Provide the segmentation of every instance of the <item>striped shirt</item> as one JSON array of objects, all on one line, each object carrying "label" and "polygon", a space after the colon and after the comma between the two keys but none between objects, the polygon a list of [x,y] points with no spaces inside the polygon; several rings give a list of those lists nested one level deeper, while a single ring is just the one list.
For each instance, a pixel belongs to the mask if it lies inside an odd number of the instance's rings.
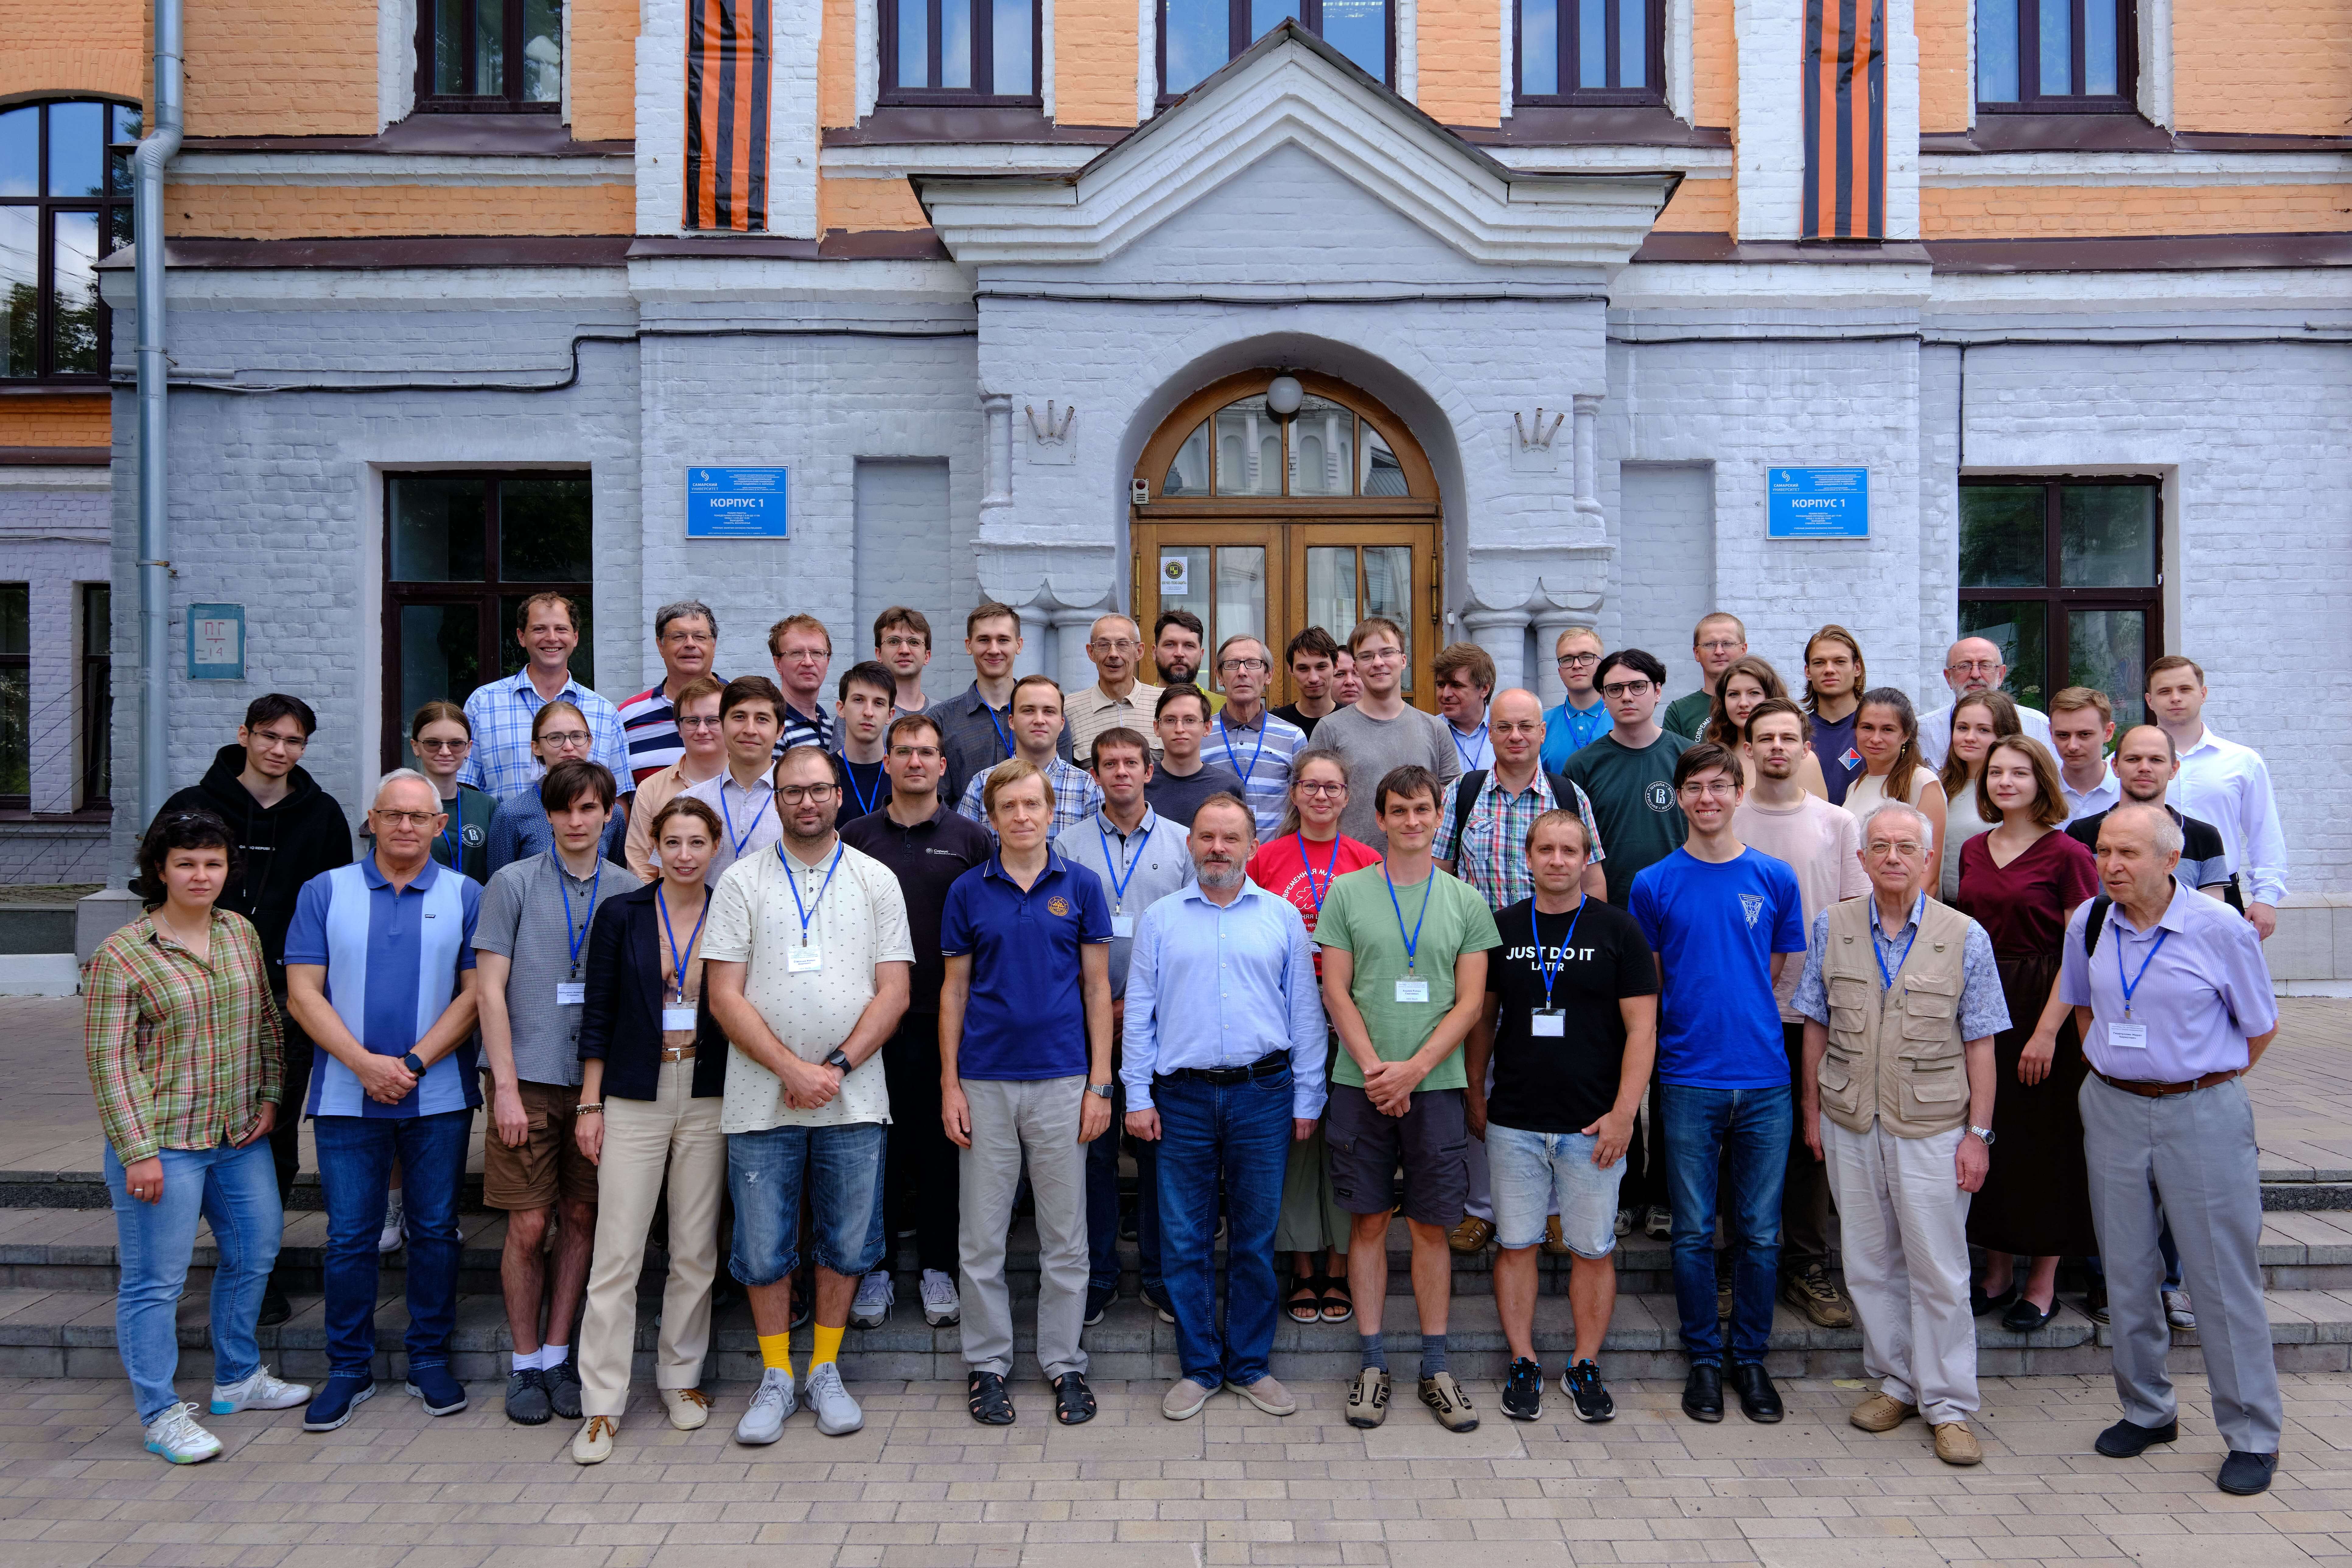
[{"label": "striped shirt", "polygon": [[[1044,770],[1054,794],[1055,810],[1047,836],[1050,841],[1074,824],[1085,820],[1102,808],[1104,796],[1092,774],[1057,757]],[[994,833],[983,807],[984,788],[993,764],[973,774],[964,791],[958,809],[961,815]]]},{"label": "striped shirt", "polygon": [[[1528,788],[1516,795],[1507,792],[1493,770],[1448,782],[1441,805],[1433,858],[1453,863],[1455,875],[1481,895],[1492,910],[1500,910],[1534,896],[1535,889],[1525,849],[1527,834],[1542,813],[1559,805],[1549,777],[1539,768]],[[1605,858],[1591,803],[1580,787],[1570,783],[1575,808],[1584,826],[1591,863],[1601,863]],[[1457,843],[1454,830],[1460,809],[1459,794],[1465,782],[1476,775],[1480,785]]]},{"label": "striped shirt", "polygon": [[[458,975],[476,967],[472,942],[482,890],[480,885],[429,861],[408,888],[395,892],[373,855],[310,879],[301,889],[287,940],[286,963],[325,968],[324,996],[354,1038],[373,1054],[397,1058],[410,1052],[448,1008],[458,989]],[[471,1037],[429,1065],[422,1082],[397,1104],[386,1105],[368,1098],[354,1073],[322,1047],[315,1051],[306,1109],[309,1114],[413,1119],[479,1106],[478,1036]]]},{"label": "striped shirt", "polygon": [[681,761],[684,755],[683,742],[677,726],[675,706],[662,684],[622,702],[617,710],[625,737],[630,782],[640,786],[651,775]]},{"label": "striped shirt", "polygon": [[213,910],[208,960],[200,960],[143,917],[116,931],[99,946],[84,973],[84,1032],[89,1074],[104,1134],[125,1166],[165,1149],[205,1150],[248,1131],[261,1105],[278,1100],[283,1056],[281,1026],[254,927],[238,914]]},{"label": "striped shirt", "polygon": [[814,716],[803,714],[787,700],[781,716],[782,727],[773,755],[779,758],[796,746],[815,745],[828,752],[838,751],[838,731],[834,718],[824,711],[821,705]]},{"label": "striped shirt", "polygon": [[[551,700],[540,698],[527,670],[477,687],[463,705],[475,742],[458,780],[503,799],[539,782],[546,769],[530,752],[531,728],[537,713]],[[557,698],[572,703],[583,715],[591,739],[589,759],[611,769],[623,795],[635,787],[620,715],[608,700],[569,679]]]},{"label": "striped shirt", "polygon": [[1252,807],[1260,838],[1270,836],[1281,821],[1286,808],[1293,757],[1307,742],[1305,730],[1261,708],[1256,722],[1247,725],[1232,725],[1227,712],[1222,712],[1206,729],[1200,752],[1204,764],[1227,766],[1242,782],[1244,800]]}]

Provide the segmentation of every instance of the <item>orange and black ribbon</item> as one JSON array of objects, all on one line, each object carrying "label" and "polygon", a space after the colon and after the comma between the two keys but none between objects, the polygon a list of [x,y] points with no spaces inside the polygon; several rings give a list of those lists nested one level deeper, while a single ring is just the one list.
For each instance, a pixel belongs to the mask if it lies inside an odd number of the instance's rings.
[{"label": "orange and black ribbon", "polygon": [[1807,0],[1804,42],[1805,158],[1802,234],[1805,238],[1879,239],[1885,237],[1885,56],[1884,0]]},{"label": "orange and black ribbon", "polygon": [[771,0],[688,0],[685,172],[687,228],[761,233],[765,229],[772,41]]}]

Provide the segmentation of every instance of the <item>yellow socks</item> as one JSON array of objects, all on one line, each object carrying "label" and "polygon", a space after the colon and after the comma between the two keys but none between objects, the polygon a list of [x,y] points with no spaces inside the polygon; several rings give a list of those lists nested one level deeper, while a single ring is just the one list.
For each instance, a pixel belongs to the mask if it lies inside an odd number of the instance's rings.
[{"label": "yellow socks", "polygon": [[772,1335],[759,1335],[757,1339],[764,1368],[783,1371],[789,1375],[793,1371],[790,1351],[790,1337],[788,1332]]},{"label": "yellow socks", "polygon": [[845,1326],[827,1327],[816,1324],[814,1328],[814,1350],[810,1363],[812,1373],[817,1365],[834,1362],[845,1333]]}]

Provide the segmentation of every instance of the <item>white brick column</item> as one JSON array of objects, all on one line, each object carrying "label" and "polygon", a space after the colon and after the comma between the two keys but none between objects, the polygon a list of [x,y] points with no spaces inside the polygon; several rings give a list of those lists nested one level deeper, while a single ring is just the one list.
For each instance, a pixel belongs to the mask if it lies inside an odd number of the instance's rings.
[{"label": "white brick column", "polygon": [[1738,47],[1737,237],[1743,240],[1794,240],[1799,237],[1804,172],[1802,64],[1804,0],[1734,0],[1734,26]]},{"label": "white brick column", "polygon": [[1496,670],[1496,689],[1497,692],[1527,684],[1524,658],[1525,636],[1530,620],[1525,608],[1494,608],[1466,611],[1461,619],[1471,638],[1492,657]]}]

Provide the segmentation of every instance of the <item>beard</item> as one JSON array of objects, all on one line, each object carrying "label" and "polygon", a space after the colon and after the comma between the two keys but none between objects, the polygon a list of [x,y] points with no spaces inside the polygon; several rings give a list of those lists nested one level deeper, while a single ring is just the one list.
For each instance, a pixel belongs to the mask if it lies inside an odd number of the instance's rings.
[{"label": "beard", "polygon": [[1197,879],[1202,888],[1221,891],[1239,887],[1245,879],[1245,870],[1238,862],[1212,860],[1197,868]]}]

